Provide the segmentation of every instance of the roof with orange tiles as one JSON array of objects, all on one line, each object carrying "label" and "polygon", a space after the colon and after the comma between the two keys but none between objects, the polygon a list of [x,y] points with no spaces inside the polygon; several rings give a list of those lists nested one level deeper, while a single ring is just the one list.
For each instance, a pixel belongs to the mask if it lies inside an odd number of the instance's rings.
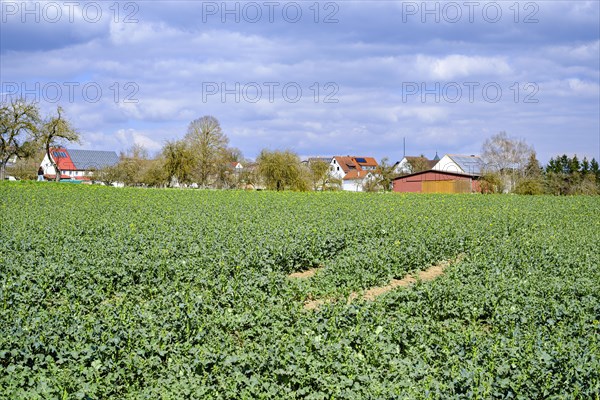
[{"label": "roof with orange tiles", "polygon": [[353,170],[362,170],[362,167],[374,167],[379,166],[377,162],[374,158],[370,157],[350,156],[336,156],[332,158],[334,158],[340,166],[345,173],[347,173]]},{"label": "roof with orange tiles", "polygon": [[354,180],[363,179],[370,173],[369,171],[355,170],[350,170],[343,178],[343,180]]},{"label": "roof with orange tiles", "polygon": [[369,157],[362,157],[354,156],[353,159],[358,165],[363,166],[378,166],[378,164],[375,158]]}]

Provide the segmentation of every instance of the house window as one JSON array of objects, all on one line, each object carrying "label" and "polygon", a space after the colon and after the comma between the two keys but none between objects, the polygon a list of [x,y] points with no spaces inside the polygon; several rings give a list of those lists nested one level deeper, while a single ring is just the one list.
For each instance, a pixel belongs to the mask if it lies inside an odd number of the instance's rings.
[{"label": "house window", "polygon": [[341,170],[340,169],[339,165],[337,168],[337,171]]}]

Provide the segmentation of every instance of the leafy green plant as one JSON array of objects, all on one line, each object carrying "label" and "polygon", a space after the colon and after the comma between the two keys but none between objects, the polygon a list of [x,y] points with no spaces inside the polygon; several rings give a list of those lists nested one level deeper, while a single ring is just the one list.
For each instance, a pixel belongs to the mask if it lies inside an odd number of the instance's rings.
[{"label": "leafy green plant", "polygon": [[[0,397],[13,399],[50,398],[77,399],[133,398],[305,399],[408,398],[598,398],[600,391],[600,295],[597,289],[600,283],[600,202],[594,197],[357,194],[340,192],[322,193],[154,190],[19,182],[0,185]],[[464,256],[435,280],[395,289],[373,301],[345,301],[350,293],[386,284],[393,279],[460,255]],[[315,266],[322,267],[309,279],[293,280],[287,274]],[[304,310],[307,299],[332,299],[317,310]]]}]

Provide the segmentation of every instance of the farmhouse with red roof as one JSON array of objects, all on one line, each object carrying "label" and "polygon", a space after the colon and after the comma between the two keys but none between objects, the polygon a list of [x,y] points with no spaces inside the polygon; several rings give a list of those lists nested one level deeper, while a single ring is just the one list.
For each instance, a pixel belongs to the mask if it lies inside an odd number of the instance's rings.
[{"label": "farmhouse with red roof", "polygon": [[[115,151],[80,150],[61,148],[54,148],[50,150],[50,155],[61,171],[61,179],[90,180],[93,175],[94,171],[107,167],[116,165],[120,160]],[[44,172],[45,179],[52,180],[56,178],[56,172],[54,167],[46,154],[40,165]]]},{"label": "farmhouse with red roof", "polygon": [[348,191],[363,191],[364,187],[364,184],[373,178],[378,165],[377,161],[371,157],[349,156],[334,156],[330,163],[331,176],[342,181],[342,189]]}]

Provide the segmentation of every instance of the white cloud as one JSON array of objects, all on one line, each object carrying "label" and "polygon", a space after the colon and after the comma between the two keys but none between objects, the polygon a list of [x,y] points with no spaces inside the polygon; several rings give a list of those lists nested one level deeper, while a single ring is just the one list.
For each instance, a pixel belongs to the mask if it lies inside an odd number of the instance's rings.
[{"label": "white cloud", "polygon": [[549,46],[543,49],[543,51],[546,55],[554,58],[559,62],[573,63],[583,61],[598,61],[598,57],[600,53],[600,40],[580,44],[553,46]]},{"label": "white cloud", "polygon": [[596,82],[583,81],[576,78],[566,80],[569,87],[574,94],[578,94],[592,96],[597,96],[600,92],[600,85]]},{"label": "white cloud", "polygon": [[134,145],[140,145],[150,151],[159,151],[162,147],[161,143],[134,129],[119,129],[115,134],[115,136],[119,141],[122,145],[122,148],[128,148]]},{"label": "white cloud", "polygon": [[512,69],[503,57],[495,57],[467,56],[458,54],[454,54],[442,58],[420,55],[417,58],[416,62],[419,69],[428,73],[432,78],[437,79],[448,80],[460,78],[470,78],[478,76],[504,76],[512,73]]},{"label": "white cloud", "polygon": [[[70,41],[33,51],[22,49],[1,54],[2,82],[50,82],[98,82],[104,90],[102,99],[95,103],[82,101],[80,92],[73,103],[61,102],[91,148],[123,150],[138,142],[155,152],[165,140],[182,137],[189,121],[207,114],[218,117],[233,146],[238,146],[251,158],[264,146],[296,147],[306,154],[355,152],[393,156],[403,135],[409,138],[426,152],[465,149],[497,130],[523,130],[534,141],[550,132],[576,128],[586,132],[598,131],[598,70],[600,44],[597,38],[598,22],[593,33],[582,31],[597,12],[597,2],[555,5],[540,4],[540,24],[515,26],[509,14],[504,27],[482,24],[443,26],[435,24],[399,24],[389,5],[354,2],[340,10],[340,24],[222,24],[202,25],[197,19],[198,6],[188,2],[167,11],[159,1],[141,7],[137,25],[107,22],[81,28],[89,30],[89,41]],[[507,100],[497,104],[482,103],[479,89],[474,104],[463,99],[455,104],[415,94],[410,104],[402,101],[403,82],[425,83],[427,88],[444,81],[469,82],[499,82]],[[284,101],[279,92],[272,103],[265,92],[258,103],[235,101],[231,94],[223,102],[220,93],[206,100],[202,95],[202,82],[225,83],[230,90],[236,83],[297,82],[303,87],[303,100],[293,104]],[[536,82],[540,89],[538,105],[512,102],[512,82]],[[124,83],[135,82],[138,86],[137,103],[124,103]],[[338,103],[324,103],[325,82],[336,82]],[[553,146],[566,152],[571,143],[554,134]],[[320,86],[320,99],[315,103],[311,87],[316,81]],[[121,87],[120,98],[115,102],[111,88],[116,83]],[[566,26],[555,26],[556,19],[564,15]],[[20,38],[9,30],[12,41]],[[501,34],[506,26],[511,31],[506,35]],[[355,21],[352,27],[343,21]]]}]

